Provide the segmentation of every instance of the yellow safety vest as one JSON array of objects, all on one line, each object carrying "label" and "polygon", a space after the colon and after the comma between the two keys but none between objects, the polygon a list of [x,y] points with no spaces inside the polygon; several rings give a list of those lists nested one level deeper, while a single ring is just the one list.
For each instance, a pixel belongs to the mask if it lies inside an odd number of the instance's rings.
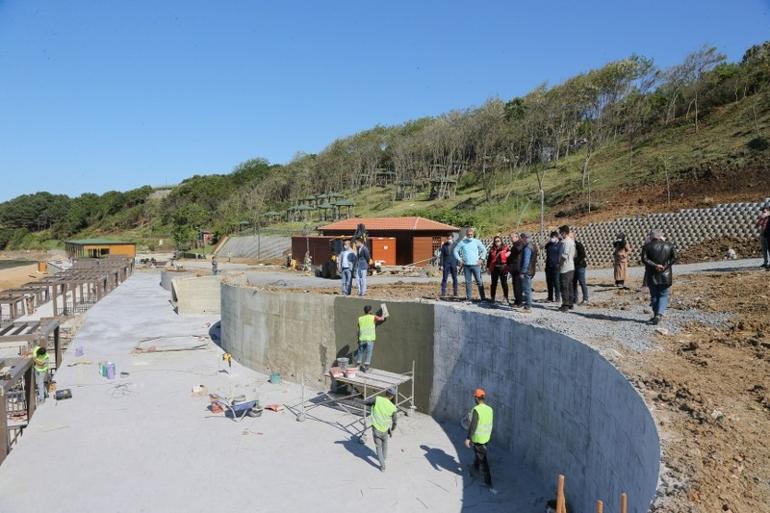
[{"label": "yellow safety vest", "polygon": [[473,443],[482,444],[486,444],[490,441],[493,425],[493,409],[485,404],[477,404],[474,408],[478,415],[478,422],[475,431],[472,436],[471,439]]},{"label": "yellow safety vest", "polygon": [[376,340],[375,323],[375,316],[371,314],[367,314],[358,318],[359,334],[359,340],[363,342],[372,342]]},{"label": "yellow safety vest", "polygon": [[377,396],[371,411],[371,418],[372,426],[379,431],[385,433],[392,427],[392,416],[397,410],[396,406],[389,400],[381,396]]},{"label": "yellow safety vest", "polygon": [[40,372],[47,372],[49,369],[49,353],[39,357],[38,352],[40,348],[39,346],[35,346],[32,352],[35,371]]}]

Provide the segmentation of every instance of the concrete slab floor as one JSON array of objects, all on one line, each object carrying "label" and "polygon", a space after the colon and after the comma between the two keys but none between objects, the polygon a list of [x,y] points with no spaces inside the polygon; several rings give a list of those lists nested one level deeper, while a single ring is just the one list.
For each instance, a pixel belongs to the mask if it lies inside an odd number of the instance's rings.
[{"label": "concrete slab floor", "polygon": [[[387,473],[379,472],[371,440],[365,446],[331,424],[354,420],[348,415],[321,407],[312,411],[328,423],[310,420],[300,423],[286,410],[236,422],[207,411],[208,398],[192,396],[192,387],[202,383],[211,391],[229,395],[257,393],[262,403],[296,404],[300,394],[297,384],[269,385],[267,377],[236,364],[227,374],[219,348],[209,340],[208,330],[217,317],[180,317],[174,314],[156,273],[137,273],[87,312],[84,325],[65,354],[64,365],[56,375],[57,388],[71,388],[73,399],[57,402],[51,399],[39,407],[30,425],[0,469],[0,512],[17,513],[52,511],[60,513],[115,512],[307,511],[338,512],[353,507],[366,507],[369,512],[543,511],[545,493],[506,455],[492,451],[491,464],[500,495],[493,496],[459,467],[470,462],[473,455],[461,445],[464,436],[459,426],[439,424],[429,416],[418,414],[402,419],[391,441]],[[160,337],[142,344],[179,348],[205,344],[202,350],[132,354],[140,339]],[[105,359],[116,363],[118,378],[111,381],[98,375],[97,362]],[[78,346],[84,349],[83,357],[74,357]]]}]

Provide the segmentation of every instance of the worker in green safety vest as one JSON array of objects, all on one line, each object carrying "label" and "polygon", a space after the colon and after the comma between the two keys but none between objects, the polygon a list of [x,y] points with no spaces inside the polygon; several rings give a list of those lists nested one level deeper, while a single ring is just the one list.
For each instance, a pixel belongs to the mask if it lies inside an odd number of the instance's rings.
[{"label": "worker in green safety vest", "polygon": [[48,377],[49,367],[49,356],[45,346],[36,345],[32,350],[33,364],[36,375],[36,379],[38,395],[38,401],[40,402],[44,401],[47,394],[46,387],[46,382]]},{"label": "worker in green safety vest", "polygon": [[385,397],[378,395],[366,402],[371,408],[371,422],[374,441],[377,455],[380,465],[380,469],[383,473],[386,469],[385,461],[387,456],[388,437],[392,436],[392,432],[396,429],[397,420],[396,391],[394,388],[388,388],[385,392]]},{"label": "worker in green safety vest", "polygon": [[478,472],[480,468],[483,473],[486,486],[487,486],[492,494],[498,494],[492,484],[492,480],[488,460],[488,454],[487,445],[490,440],[493,427],[493,409],[485,403],[485,390],[479,387],[474,393],[474,397],[476,404],[471,413],[471,419],[465,444],[469,448],[473,448],[475,456],[473,466],[474,472]]},{"label": "worker in green safety vest", "polygon": [[385,318],[371,313],[372,308],[369,304],[364,307],[364,315],[359,317],[357,325],[358,341],[358,348],[355,353],[356,363],[362,372],[368,371],[371,363],[376,336],[376,326],[384,322]]}]

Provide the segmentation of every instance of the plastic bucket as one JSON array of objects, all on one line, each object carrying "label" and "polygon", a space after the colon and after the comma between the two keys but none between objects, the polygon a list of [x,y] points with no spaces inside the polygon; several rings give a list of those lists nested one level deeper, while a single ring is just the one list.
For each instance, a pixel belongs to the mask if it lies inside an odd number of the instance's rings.
[{"label": "plastic bucket", "polygon": [[281,378],[280,373],[274,372],[270,374],[270,378],[269,380],[271,384],[276,384],[276,385],[281,383]]}]

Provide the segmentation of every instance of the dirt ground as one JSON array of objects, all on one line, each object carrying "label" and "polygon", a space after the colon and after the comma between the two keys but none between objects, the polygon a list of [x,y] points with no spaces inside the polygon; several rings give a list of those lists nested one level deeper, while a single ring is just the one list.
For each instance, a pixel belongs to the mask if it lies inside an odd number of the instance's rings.
[{"label": "dirt ground", "polygon": [[[546,224],[549,230],[565,223],[581,226],[591,223],[613,221],[620,216],[630,216],[664,212],[671,212],[686,208],[709,208],[721,203],[760,201],[770,196],[770,183],[766,179],[767,171],[761,167],[751,167],[736,171],[714,171],[684,179],[672,183],[670,204],[668,200],[665,185],[660,183],[638,183],[608,192],[602,191],[596,194],[594,210],[590,213],[583,212],[584,198],[567,198],[557,207],[553,209],[554,214],[546,217]],[[522,231],[539,231],[539,223],[530,223],[517,227]]]},{"label": "dirt ground", "polygon": [[17,287],[23,284],[37,280],[46,275],[43,273],[37,273],[37,264],[32,264],[0,270],[0,291],[11,288]]},{"label": "dirt ground", "polygon": [[[730,314],[730,320],[720,325],[687,324],[673,336],[665,329],[656,335],[656,348],[638,354],[613,343],[612,348],[622,354],[612,361],[639,390],[656,418],[661,439],[663,455],[662,484],[653,511],[671,513],[757,512],[770,510],[770,349],[770,290],[767,286],[770,273],[759,270],[677,276],[671,308]],[[398,283],[394,285],[370,287],[371,297],[394,299],[422,297],[436,298],[437,284]],[[629,301],[647,305],[648,297],[642,290],[605,295],[602,300],[584,308],[628,307]],[[337,287],[312,291],[339,295]],[[536,280],[534,289],[543,290],[544,283]]]},{"label": "dirt ground", "polygon": [[638,354],[626,354],[622,360],[615,363],[635,384],[653,410],[661,436],[664,466],[660,495],[652,511],[669,512],[757,512],[770,510],[770,369],[770,293],[766,284],[770,275],[762,270],[686,276],[675,284],[676,299],[671,308],[730,313],[734,316],[723,328],[693,324],[675,335],[659,335],[659,350]]}]

